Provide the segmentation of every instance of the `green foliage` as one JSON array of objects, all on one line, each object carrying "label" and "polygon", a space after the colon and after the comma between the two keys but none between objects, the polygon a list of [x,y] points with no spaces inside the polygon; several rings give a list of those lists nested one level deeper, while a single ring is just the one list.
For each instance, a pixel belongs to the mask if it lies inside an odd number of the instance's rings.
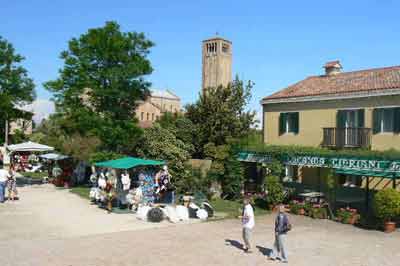
[{"label": "green foliage", "polygon": [[85,199],[89,199],[89,195],[90,189],[89,187],[78,186],[71,188],[69,191],[72,193],[76,194],[81,197]]},{"label": "green foliage", "polygon": [[326,208],[322,207],[315,207],[311,209],[310,213],[310,217],[311,217],[315,219],[327,219],[328,217],[328,212]]},{"label": "green foliage", "polygon": [[8,120],[9,122],[14,121],[19,118],[31,119],[32,115],[31,113],[22,111],[17,108],[18,107],[31,102],[35,99],[34,85],[33,80],[29,78],[27,70],[22,65],[22,63],[25,58],[21,55],[17,54],[12,44],[0,36],[0,137],[3,142],[5,133],[5,121]]},{"label": "green foliage", "polygon": [[304,204],[302,204],[296,201],[291,201],[289,205],[290,213],[295,214],[299,214],[300,209],[304,208]]},{"label": "green foliage", "polygon": [[207,175],[202,175],[198,169],[193,169],[187,164],[183,173],[179,173],[178,175],[174,177],[174,184],[177,190],[178,195],[179,194],[192,193],[197,194],[195,193],[200,193],[205,195],[209,195],[209,188],[211,184],[212,179]]},{"label": "green foliage", "polygon": [[189,152],[193,154],[196,141],[197,131],[197,126],[193,124],[191,120],[180,114],[175,114],[167,112],[167,113],[163,114],[160,119],[157,123],[163,128],[169,130],[173,134],[174,134],[177,139],[180,140],[187,145],[190,146]]},{"label": "green foliage", "polygon": [[42,180],[43,178],[48,176],[48,172],[46,171],[44,172],[21,172],[20,174],[24,176],[25,177],[31,178],[34,179]]},{"label": "green foliage", "polygon": [[284,168],[283,164],[279,161],[275,159],[269,163],[265,164],[265,166],[267,169],[268,176],[269,175],[271,175],[279,177],[282,176]]},{"label": "green foliage", "polygon": [[193,148],[191,145],[185,143],[181,140],[177,138],[175,134],[166,128],[162,128],[159,124],[155,124],[153,127],[145,129],[143,136],[139,140],[140,145],[137,147],[136,152],[139,156],[151,159],[162,160],[166,161],[169,167],[169,170],[173,178],[172,182],[173,182],[179,191],[187,188],[185,179],[190,178],[191,174],[191,169],[185,164],[190,157],[189,151]]},{"label": "green foliage", "polygon": [[[217,215],[223,212],[226,216],[226,218],[237,218],[237,217],[242,215],[243,206],[243,202],[240,200],[229,200],[219,199],[215,199],[211,201],[210,202],[211,206],[213,207]],[[257,206],[253,206],[254,208],[254,212],[256,216],[260,215],[264,215],[270,213],[269,211],[264,209]]]},{"label": "green foliage", "polygon": [[271,209],[275,206],[283,202],[284,199],[283,186],[280,181],[278,177],[270,175],[269,174],[266,178],[265,183],[265,188],[267,193],[266,200],[269,208]]},{"label": "green foliage", "polygon": [[230,145],[223,145],[215,146],[214,143],[208,143],[204,149],[206,158],[212,160],[212,164],[210,172],[211,179],[219,181],[222,187],[222,196],[231,199],[238,199],[241,195],[241,191],[243,187],[244,177],[244,170],[240,162],[236,159],[234,151]]},{"label": "green foliage", "polygon": [[15,130],[13,134],[11,136],[11,143],[14,144],[21,143],[27,140],[27,137],[22,130],[16,129],[18,130]]},{"label": "green foliage", "polygon": [[205,158],[205,147],[208,143],[212,143],[216,146],[229,144],[229,140],[244,137],[249,131],[251,126],[254,122],[255,113],[246,111],[246,107],[251,97],[251,89],[253,85],[250,81],[246,84],[237,78],[226,87],[210,88],[206,94],[202,94],[197,102],[186,106],[186,117],[190,119],[198,128],[198,133],[196,137],[198,141],[195,147],[195,156],[201,158]]},{"label": "green foliage", "polygon": [[374,195],[374,198],[373,205],[376,216],[384,221],[390,221],[394,218],[400,215],[400,192],[399,192],[394,189],[383,189],[385,190],[381,190]]},{"label": "green foliage", "polygon": [[60,71],[58,79],[45,83],[44,86],[50,91],[54,93],[57,111],[61,117],[58,121],[63,132],[69,136],[76,134],[83,136],[94,136],[100,139],[104,150],[118,152],[131,152],[136,141],[140,136],[142,132],[137,126],[137,122],[134,118],[138,100],[144,100],[149,93],[148,89],[151,83],[144,81],[145,76],[151,74],[152,70],[150,62],[147,58],[150,49],[154,44],[145,38],[144,33],[128,32],[121,32],[120,27],[116,22],[107,22],[104,27],[89,29],[87,33],[83,34],[78,38],[74,38],[69,41],[68,50],[61,52],[61,58],[64,62],[64,66]]},{"label": "green foliage", "polygon": [[118,159],[124,157],[124,155],[112,152],[106,152],[102,151],[104,152],[97,152],[90,154],[89,162],[92,164],[99,162]]}]

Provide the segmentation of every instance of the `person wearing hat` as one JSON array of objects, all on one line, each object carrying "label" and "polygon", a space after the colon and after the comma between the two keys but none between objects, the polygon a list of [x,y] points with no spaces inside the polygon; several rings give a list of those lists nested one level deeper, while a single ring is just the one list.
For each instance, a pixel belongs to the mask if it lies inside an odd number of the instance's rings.
[{"label": "person wearing hat", "polygon": [[247,253],[252,253],[251,248],[251,244],[250,242],[252,229],[254,228],[255,224],[254,216],[254,212],[253,208],[250,203],[250,199],[246,196],[243,200],[243,215],[238,218],[242,218],[242,235],[244,242],[244,251]]},{"label": "person wearing hat", "polygon": [[270,257],[271,260],[276,260],[278,257],[280,252],[281,256],[281,260],[284,264],[288,262],[286,246],[285,245],[287,234],[291,229],[291,225],[289,221],[289,219],[286,213],[285,212],[285,207],[284,205],[280,205],[278,215],[276,216],[275,223],[275,241],[272,253]]}]

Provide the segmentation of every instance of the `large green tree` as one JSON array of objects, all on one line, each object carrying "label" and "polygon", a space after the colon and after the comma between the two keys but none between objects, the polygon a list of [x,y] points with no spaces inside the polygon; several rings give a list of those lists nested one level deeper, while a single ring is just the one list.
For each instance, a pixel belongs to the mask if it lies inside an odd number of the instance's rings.
[{"label": "large green tree", "polygon": [[24,57],[16,53],[16,52],[12,44],[0,36],[0,139],[2,143],[4,140],[5,120],[12,121],[19,118],[31,119],[32,114],[22,111],[17,107],[21,107],[24,105],[32,102],[35,98],[34,84],[32,79],[29,78],[27,70],[21,65]]},{"label": "large green tree", "polygon": [[205,152],[204,148],[208,143],[216,146],[229,144],[232,139],[237,139],[247,135],[255,121],[255,112],[247,111],[246,108],[251,98],[251,89],[254,84],[250,81],[245,83],[237,78],[225,87],[221,86],[217,88],[210,88],[206,94],[200,95],[198,102],[186,106],[186,116],[198,127],[196,147],[196,152],[195,156],[201,158],[205,157]]},{"label": "large green tree", "polygon": [[54,93],[57,112],[63,115],[62,130],[71,136],[75,134],[97,136],[103,144],[103,148],[111,151],[126,152],[133,146],[134,142],[140,136],[141,131],[137,126],[137,122],[134,118],[137,102],[146,98],[149,92],[150,83],[145,80],[146,75],[151,74],[152,70],[151,64],[148,58],[149,50],[154,44],[147,39],[143,33],[129,32],[122,32],[119,25],[115,22],[106,22],[104,27],[90,29],[79,37],[71,39],[68,44],[68,49],[60,54],[64,64],[57,79],[44,84],[47,89]]}]

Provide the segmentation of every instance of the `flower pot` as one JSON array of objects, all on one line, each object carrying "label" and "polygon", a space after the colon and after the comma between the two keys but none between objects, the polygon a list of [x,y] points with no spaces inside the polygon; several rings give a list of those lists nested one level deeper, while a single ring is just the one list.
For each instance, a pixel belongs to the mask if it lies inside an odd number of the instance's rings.
[{"label": "flower pot", "polygon": [[348,223],[352,225],[356,224],[358,220],[358,216],[353,214],[351,218],[349,218]]},{"label": "flower pot", "polygon": [[304,208],[300,208],[298,212],[299,215],[305,215],[305,211]]},{"label": "flower pot", "polygon": [[396,223],[392,222],[385,222],[384,225],[384,232],[386,233],[390,233],[396,230]]}]

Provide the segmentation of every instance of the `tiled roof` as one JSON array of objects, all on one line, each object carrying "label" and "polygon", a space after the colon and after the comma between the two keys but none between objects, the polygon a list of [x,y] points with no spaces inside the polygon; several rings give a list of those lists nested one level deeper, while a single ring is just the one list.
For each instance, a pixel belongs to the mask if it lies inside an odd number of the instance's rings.
[{"label": "tiled roof", "polygon": [[393,89],[400,89],[400,66],[389,67],[372,69],[350,72],[346,72],[330,75],[312,76],[292,85],[269,96],[264,98],[263,100],[268,100],[289,98],[296,97],[319,96],[336,94],[343,95],[350,95],[353,93],[361,93],[378,92]]},{"label": "tiled roof", "polygon": [[167,90],[161,90],[151,89],[150,92],[151,92],[151,96],[153,97],[166,98],[179,100],[179,97],[172,93],[171,91]]}]

